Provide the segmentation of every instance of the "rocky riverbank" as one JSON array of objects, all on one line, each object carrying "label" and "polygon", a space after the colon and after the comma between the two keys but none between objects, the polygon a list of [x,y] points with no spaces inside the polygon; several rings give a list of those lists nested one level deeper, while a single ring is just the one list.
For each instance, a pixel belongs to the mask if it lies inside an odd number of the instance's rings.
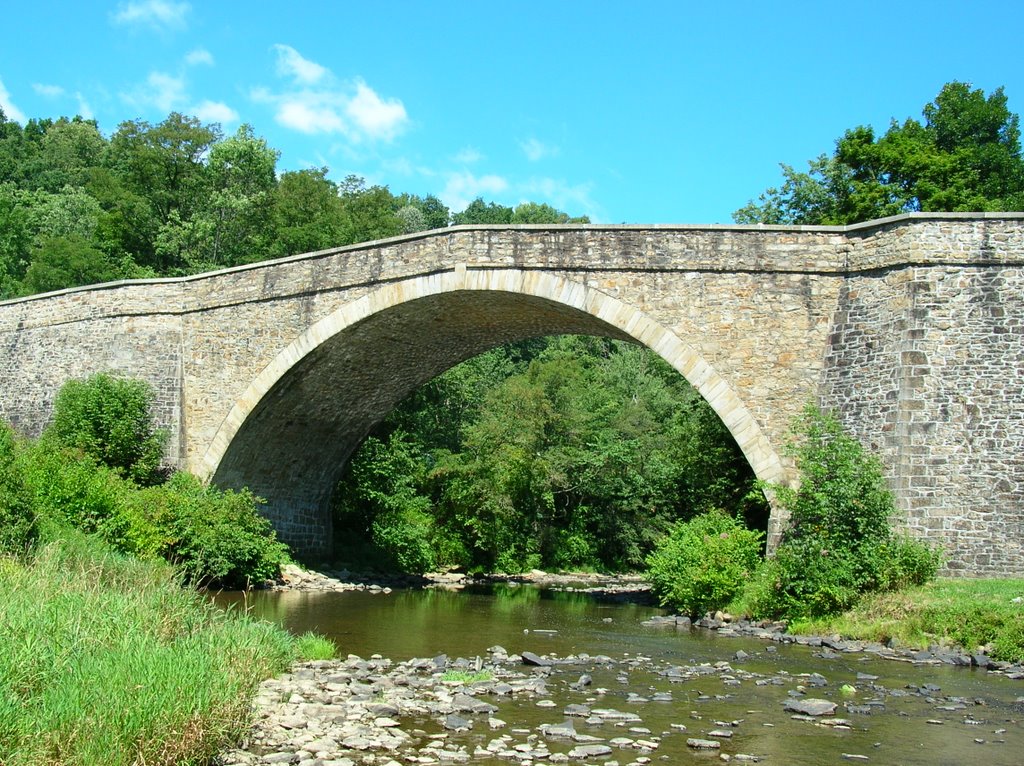
[{"label": "rocky riverbank", "polygon": [[1012,680],[1024,680],[1024,667],[992,659],[984,652],[969,653],[960,647],[932,645],[926,649],[901,647],[893,642],[889,644],[846,639],[840,636],[809,636],[788,634],[784,622],[737,620],[720,612],[693,622],[686,616],[659,616],[646,620],[644,624],[651,627],[675,630],[689,630],[695,627],[714,631],[720,636],[746,636],[783,644],[798,644],[816,649],[814,656],[825,660],[837,659],[846,654],[866,654],[882,659],[904,662],[916,665],[943,665],[981,668],[1005,675]]},{"label": "rocky riverbank", "polygon": [[[467,763],[601,763],[605,766],[644,766],[656,759],[674,761],[670,753],[702,751],[725,761],[756,762],[768,757],[762,731],[801,725],[825,732],[865,732],[868,721],[892,714],[909,717],[928,727],[952,724],[963,730],[968,742],[995,746],[986,762],[1002,763],[1024,736],[1018,719],[1024,712],[1024,697],[1016,698],[1014,718],[989,707],[986,699],[944,695],[937,684],[886,686],[877,675],[859,672],[848,678],[830,678],[821,673],[757,672],[743,668],[750,655],[738,651],[733,660],[698,664],[675,663],[642,656],[539,656],[526,651],[515,655],[496,645],[481,657],[451,659],[445,656],[396,662],[379,656],[298,664],[290,673],[263,683],[255,700],[256,723],[244,748],[223,754],[222,766],[290,765],[333,766]],[[841,751],[843,759],[886,761],[891,742],[881,739],[871,744],[873,752]]]},{"label": "rocky riverbank", "polygon": [[585,593],[596,599],[637,603],[654,603],[648,583],[638,574],[614,575],[587,573],[552,573],[536,570],[523,574],[509,575],[497,573],[476,576],[458,572],[427,573],[422,575],[362,573],[339,569],[306,570],[293,564],[283,567],[281,579],[266,586],[273,590],[318,591],[365,591],[388,594],[399,588],[443,588],[457,590],[473,585],[502,584],[512,586],[529,585],[563,591]]}]

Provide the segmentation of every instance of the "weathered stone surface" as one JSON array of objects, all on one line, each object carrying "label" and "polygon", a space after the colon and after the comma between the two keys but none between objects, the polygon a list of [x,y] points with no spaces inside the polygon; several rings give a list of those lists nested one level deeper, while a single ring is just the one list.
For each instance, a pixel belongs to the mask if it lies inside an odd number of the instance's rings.
[{"label": "weathered stone surface", "polygon": [[567,754],[570,759],[582,759],[607,755],[613,752],[610,746],[602,744],[588,744],[584,745],[579,745],[570,750]]},{"label": "weathered stone surface", "polygon": [[524,651],[521,655],[523,664],[533,666],[541,666],[539,667],[551,666],[553,663],[548,659],[529,651]]},{"label": "weathered stone surface", "polygon": [[784,704],[784,710],[808,716],[831,716],[835,714],[837,704],[827,700],[815,698],[801,698],[797,699],[789,699]]},{"label": "weathered stone surface", "polygon": [[[457,227],[180,279],[122,283],[0,303],[0,416],[26,435],[40,433],[62,382],[103,370],[145,378],[156,388],[156,417],[170,432],[167,460],[231,487],[246,485],[268,499],[267,512],[284,540],[309,554],[328,547],[331,533],[328,496],[347,457],[369,429],[412,389],[459,361],[504,342],[545,334],[584,333],[633,340],[654,349],[694,384],[727,425],[760,479],[793,478],[779,454],[794,415],[812,398],[837,411],[845,425],[882,458],[902,516],[910,532],[945,545],[949,569],[979,575],[1024,574],[1024,215],[998,214],[922,214],[847,227],[605,226]],[[770,532],[777,536],[786,519],[774,514]]]},{"label": "weathered stone surface", "polygon": [[699,738],[688,738],[686,742],[688,747],[700,750],[717,750],[721,748],[721,745],[719,741]]}]

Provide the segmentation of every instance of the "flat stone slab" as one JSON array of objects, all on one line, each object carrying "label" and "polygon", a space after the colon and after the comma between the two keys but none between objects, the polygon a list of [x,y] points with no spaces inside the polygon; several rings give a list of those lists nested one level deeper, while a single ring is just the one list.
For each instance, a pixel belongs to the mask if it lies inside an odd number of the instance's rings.
[{"label": "flat stone slab", "polygon": [[721,743],[716,740],[711,740],[699,738],[688,738],[686,742],[688,747],[700,750],[716,750],[721,748]]},{"label": "flat stone slab", "polygon": [[837,704],[827,700],[815,698],[805,698],[801,699],[789,699],[784,704],[784,710],[804,715],[815,716],[830,716],[834,715],[837,708]]},{"label": "flat stone slab", "polygon": [[568,757],[572,759],[582,759],[607,755],[613,752],[610,746],[602,744],[588,744],[575,747],[567,753]]}]

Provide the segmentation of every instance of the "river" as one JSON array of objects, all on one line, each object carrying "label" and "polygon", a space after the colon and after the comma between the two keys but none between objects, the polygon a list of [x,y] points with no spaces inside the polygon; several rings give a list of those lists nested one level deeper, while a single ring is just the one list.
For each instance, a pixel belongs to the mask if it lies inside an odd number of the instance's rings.
[{"label": "river", "polygon": [[[607,740],[617,736],[657,738],[660,745],[645,757],[667,763],[709,763],[719,756],[689,749],[687,738],[704,737],[724,723],[734,723],[720,753],[754,755],[771,764],[818,764],[865,760],[872,763],[936,766],[970,763],[1016,766],[1024,762],[1024,683],[980,670],[940,666],[916,666],[855,652],[828,659],[810,647],[720,636],[710,631],[644,626],[643,621],[664,611],[648,606],[597,601],[584,594],[505,585],[458,591],[438,589],[397,589],[390,593],[285,591],[219,595],[219,603],[244,605],[256,616],[279,623],[296,634],[312,629],[334,640],[342,655],[379,655],[399,661],[416,657],[487,658],[491,647],[499,645],[512,654],[527,652],[558,658],[607,655],[613,663],[584,661],[551,667],[548,697],[556,706],[540,707],[536,698],[490,699],[513,732],[535,731],[542,724],[560,723],[564,706],[579,703],[637,713],[640,722],[586,726],[578,721],[577,729]],[[836,702],[846,726],[823,726],[820,721],[796,719],[782,708],[787,699],[803,694]],[[730,667],[702,676],[673,679],[667,668],[730,662]],[[463,741],[471,752],[497,735],[478,730],[450,735]],[[587,763],[645,763],[644,757],[633,752],[588,759]],[[435,720],[407,722],[427,732],[441,730]],[[592,675],[593,684],[582,689],[570,687],[584,673]],[[496,758],[474,758],[472,763],[509,763]],[[740,649],[750,656],[737,661]]]}]

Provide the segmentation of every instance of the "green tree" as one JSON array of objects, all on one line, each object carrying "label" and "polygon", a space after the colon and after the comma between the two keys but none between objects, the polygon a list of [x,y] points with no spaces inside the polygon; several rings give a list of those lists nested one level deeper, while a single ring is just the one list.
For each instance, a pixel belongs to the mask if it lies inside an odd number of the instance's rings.
[{"label": "green tree", "polygon": [[514,224],[550,224],[573,223],[590,223],[588,216],[571,217],[566,213],[562,212],[547,204],[541,204],[533,202],[525,202],[516,206],[512,214],[510,222]]},{"label": "green tree", "polygon": [[511,224],[515,209],[492,202],[485,204],[482,198],[477,197],[462,211],[452,215],[452,225],[479,224]]},{"label": "green tree", "polygon": [[364,179],[353,175],[348,175],[339,187],[341,204],[340,217],[340,240],[331,244],[336,245],[352,244],[395,236],[403,233],[403,220],[398,216],[395,199],[387,187],[377,185],[366,188]]},{"label": "green tree", "polygon": [[95,121],[76,118],[70,120],[62,117],[47,128],[39,143],[38,151],[31,162],[25,164],[26,180],[32,188],[40,188],[55,193],[68,186],[78,187],[85,186],[91,169],[101,166],[107,143],[100,133]]},{"label": "green tree", "polygon": [[154,276],[159,265],[155,248],[155,241],[160,224],[147,198],[130,190],[120,177],[107,167],[91,168],[85,190],[99,205],[100,209],[93,237],[100,248],[115,260],[129,259],[139,268],[148,270]]},{"label": "green tree", "polygon": [[37,227],[34,207],[35,195],[18,189],[12,182],[0,183],[0,299],[4,299],[17,295],[22,288],[21,281],[31,259],[31,250]]},{"label": "green tree", "polygon": [[152,412],[154,397],[153,389],[145,382],[98,373],[86,379],[68,381],[61,389],[55,401],[53,419],[46,432],[64,445],[81,451],[125,477],[144,484],[153,482],[157,478],[167,434],[154,426]]},{"label": "green tree", "polygon": [[[406,232],[437,229],[447,227],[451,216],[449,209],[434,194],[423,197],[417,195],[401,194],[396,197],[395,203],[400,216],[404,221],[408,216],[414,221],[406,224]],[[408,212],[403,214],[403,210]]]},{"label": "green tree", "polygon": [[15,183],[21,180],[23,166],[30,152],[23,130],[20,124],[9,119],[0,106],[0,184],[9,183]]},{"label": "green tree", "polygon": [[965,83],[951,82],[923,109],[924,123],[910,118],[901,124],[894,120],[885,134],[877,138],[872,127],[860,126],[847,131],[838,141],[832,156],[822,155],[809,163],[809,171],[803,174],[783,164],[783,186],[769,189],[733,214],[737,223],[800,224],[846,224],[906,212],[1024,210],[1024,160],[1021,156],[1019,117],[1009,111],[1002,87],[987,95]]},{"label": "green tree", "polygon": [[94,284],[118,280],[122,275],[117,266],[111,262],[107,255],[81,236],[73,234],[65,237],[49,237],[42,239],[34,249],[32,259],[24,277],[24,288],[30,294],[57,290],[84,285]]},{"label": "green tree", "polygon": [[835,417],[809,406],[795,426],[796,437],[789,449],[801,476],[799,487],[772,486],[777,504],[789,512],[789,522],[773,561],[767,562],[755,585],[755,611],[762,617],[815,617],[840,612],[853,606],[863,593],[923,582],[934,575],[939,561],[938,553],[921,543],[897,535],[892,527],[895,515],[894,499],[886,484],[880,463],[853,437],[846,433]]},{"label": "green tree", "polygon": [[270,195],[276,184],[275,170],[278,153],[269,147],[264,139],[256,137],[250,125],[243,124],[235,135],[214,143],[210,148],[206,164],[206,192],[203,199],[192,205],[191,214],[184,210],[173,209],[157,234],[157,251],[173,262],[180,262],[188,272],[198,272],[261,260],[266,257],[266,244],[272,200]]},{"label": "green tree", "polygon": [[[172,213],[177,213],[179,221],[189,221],[194,211],[205,206],[209,189],[209,180],[205,160],[214,143],[220,138],[219,125],[202,125],[199,120],[173,112],[156,127],[142,120],[123,122],[110,140],[104,164],[116,174],[127,189],[147,200],[157,220],[162,223],[169,221]],[[156,265],[163,272],[182,268],[183,251],[165,247]]]},{"label": "green tree", "polygon": [[341,204],[336,185],[326,177],[328,169],[324,167],[283,173],[271,195],[270,215],[272,231],[268,234],[270,254],[277,257],[315,251],[340,244],[342,228]]},{"label": "green tree", "polygon": [[[409,515],[408,539],[428,539],[435,550],[447,550],[438,563],[465,563],[488,569],[520,570],[534,566],[589,567],[618,570],[636,568],[673,522],[719,504],[744,511],[752,480],[749,467],[712,411],[677,373],[652,352],[633,345],[602,339],[570,336],[527,341],[496,349],[455,367],[417,391],[381,424],[351,461],[338,488],[340,529],[371,530],[385,505],[371,498],[408,498],[418,515]],[[396,541],[403,517],[390,512],[385,523]]]}]

